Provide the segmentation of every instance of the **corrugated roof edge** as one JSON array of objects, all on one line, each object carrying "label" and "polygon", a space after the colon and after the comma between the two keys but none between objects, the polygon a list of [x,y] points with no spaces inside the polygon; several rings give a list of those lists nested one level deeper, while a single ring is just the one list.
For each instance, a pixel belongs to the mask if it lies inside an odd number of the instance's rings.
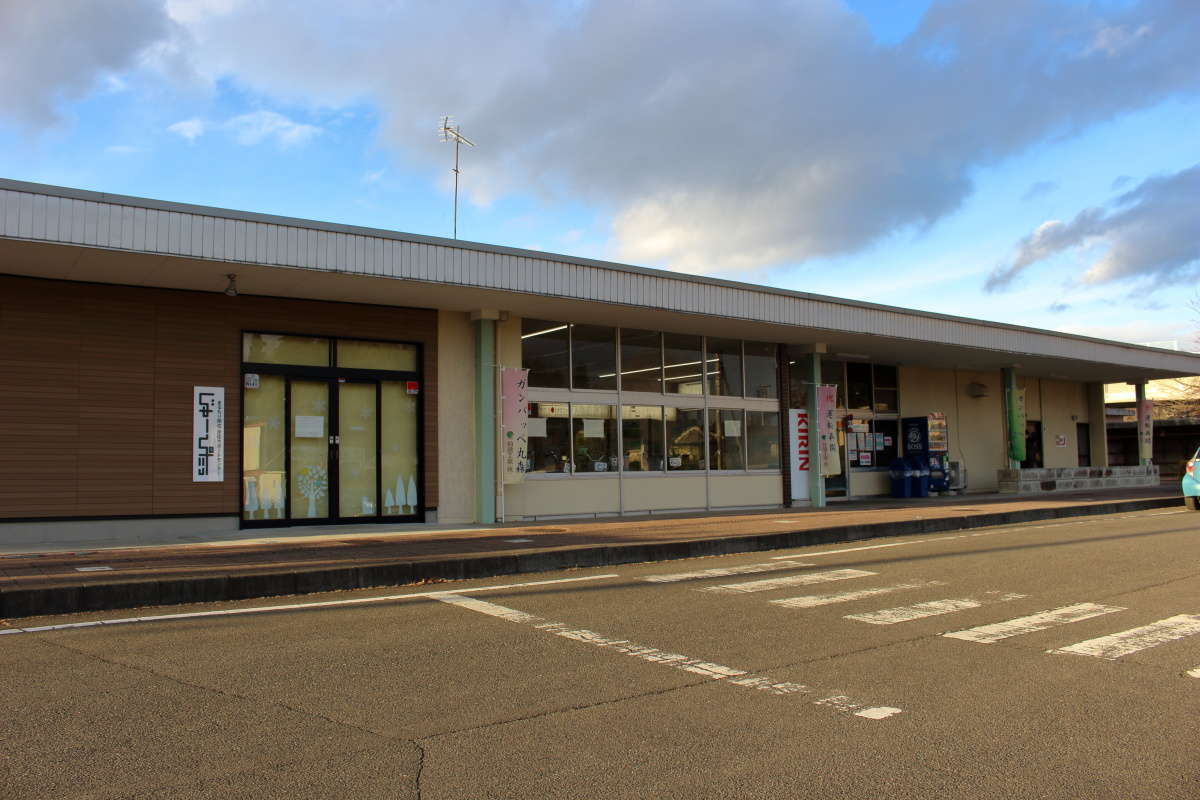
[{"label": "corrugated roof edge", "polygon": [[191,204],[0,178],[0,189],[35,194],[215,217],[305,228],[329,232],[358,234],[403,241],[459,248],[505,255],[533,258],[659,277],[668,277],[693,283],[730,288],[846,306],[984,326],[998,329],[1033,333],[1154,353],[1194,356],[1200,354],[1104,339],[1032,327],[906,308],[692,274],[526,249],[382,229]]}]

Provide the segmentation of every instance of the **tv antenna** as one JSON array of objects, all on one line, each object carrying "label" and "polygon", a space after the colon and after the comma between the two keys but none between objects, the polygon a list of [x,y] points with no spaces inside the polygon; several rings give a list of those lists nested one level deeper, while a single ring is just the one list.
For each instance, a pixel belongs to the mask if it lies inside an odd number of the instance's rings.
[{"label": "tv antenna", "polygon": [[459,160],[460,146],[463,144],[474,147],[474,143],[461,134],[460,127],[452,124],[452,119],[448,116],[443,116],[440,131],[441,141],[446,142],[453,141],[455,145],[455,157],[453,170],[454,176],[454,203],[453,226],[453,238],[457,240],[457,210],[458,204]]}]

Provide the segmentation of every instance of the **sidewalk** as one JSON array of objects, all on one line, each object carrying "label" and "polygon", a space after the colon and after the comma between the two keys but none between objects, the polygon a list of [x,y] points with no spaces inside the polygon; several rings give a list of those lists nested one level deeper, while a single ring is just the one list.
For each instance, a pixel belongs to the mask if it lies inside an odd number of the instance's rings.
[{"label": "sidewalk", "polygon": [[1174,485],[1044,496],[972,495],[909,500],[882,498],[832,504],[826,509],[552,522],[452,529],[327,528],[312,532],[294,528],[246,531],[247,539],[152,547],[126,547],[73,552],[24,553],[0,556],[0,619],[81,611],[240,599],[490,576],[757,551],[887,536],[912,535],[1054,518],[1183,506],[1178,490]]}]

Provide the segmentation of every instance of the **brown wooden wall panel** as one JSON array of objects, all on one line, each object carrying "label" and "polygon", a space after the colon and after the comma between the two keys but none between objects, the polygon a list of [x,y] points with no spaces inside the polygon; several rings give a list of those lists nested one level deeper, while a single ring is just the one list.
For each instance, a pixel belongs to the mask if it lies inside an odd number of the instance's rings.
[{"label": "brown wooden wall panel", "polygon": [[[241,332],[247,330],[416,342],[423,346],[422,392],[424,409],[426,506],[437,508],[436,311],[126,287],[0,276],[0,518],[216,514],[240,513]],[[196,385],[224,386],[226,393],[226,474],[223,483],[191,482],[192,391]]]}]

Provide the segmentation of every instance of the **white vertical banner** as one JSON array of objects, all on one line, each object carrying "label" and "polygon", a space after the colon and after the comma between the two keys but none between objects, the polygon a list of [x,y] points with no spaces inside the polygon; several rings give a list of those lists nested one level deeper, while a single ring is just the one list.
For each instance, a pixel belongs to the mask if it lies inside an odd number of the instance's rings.
[{"label": "white vertical banner", "polygon": [[528,440],[529,436],[528,413],[528,369],[516,368],[501,368],[501,459],[503,466],[503,482],[507,484],[521,482],[528,467]]},{"label": "white vertical banner", "polygon": [[212,387],[194,386],[194,413],[192,449],[193,482],[221,482],[224,478],[224,442],[225,396],[223,387]]},{"label": "white vertical banner", "polygon": [[809,478],[811,467],[810,421],[807,409],[788,409],[788,446],[791,482],[791,500],[809,500]]}]

